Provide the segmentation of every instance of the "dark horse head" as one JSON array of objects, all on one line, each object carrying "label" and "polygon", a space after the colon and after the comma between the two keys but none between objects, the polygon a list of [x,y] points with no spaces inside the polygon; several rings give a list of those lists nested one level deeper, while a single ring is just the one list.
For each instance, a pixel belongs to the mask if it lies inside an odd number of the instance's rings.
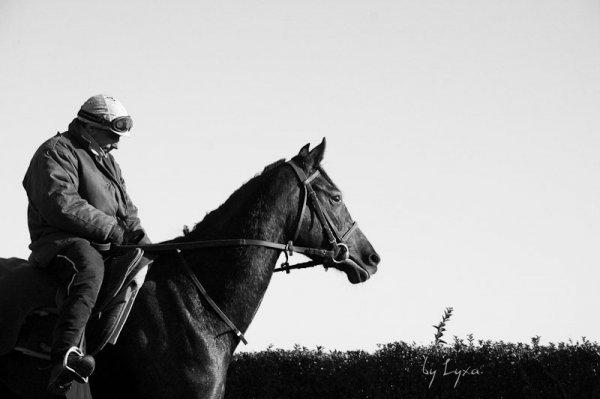
[{"label": "dark horse head", "polygon": [[[349,281],[354,284],[366,281],[376,272],[380,258],[355,222],[352,219],[343,199],[342,193],[329,177],[320,165],[325,151],[325,140],[310,152],[308,143],[291,162],[301,165],[302,172],[297,172],[300,182],[298,191],[301,197],[297,200],[301,208],[296,234],[300,239],[296,244],[324,248],[331,247],[334,252],[334,256],[324,260],[324,264],[329,267],[333,267],[346,273]],[[303,212],[305,205],[305,200],[311,212]],[[303,183],[307,190],[302,194],[302,187]],[[308,199],[303,198],[308,195]]]}]

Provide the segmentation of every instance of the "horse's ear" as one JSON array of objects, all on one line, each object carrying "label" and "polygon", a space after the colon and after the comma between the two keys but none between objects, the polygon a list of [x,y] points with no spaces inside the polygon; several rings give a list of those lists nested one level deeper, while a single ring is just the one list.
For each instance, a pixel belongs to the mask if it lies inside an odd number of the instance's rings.
[{"label": "horse's ear", "polygon": [[306,157],[309,153],[310,143],[307,144],[301,148],[298,154],[298,156],[302,157]]},{"label": "horse's ear", "polygon": [[307,163],[308,163],[314,168],[315,168],[320,165],[321,161],[323,160],[325,148],[326,146],[326,141],[325,137],[324,137],[321,143],[307,154]]}]

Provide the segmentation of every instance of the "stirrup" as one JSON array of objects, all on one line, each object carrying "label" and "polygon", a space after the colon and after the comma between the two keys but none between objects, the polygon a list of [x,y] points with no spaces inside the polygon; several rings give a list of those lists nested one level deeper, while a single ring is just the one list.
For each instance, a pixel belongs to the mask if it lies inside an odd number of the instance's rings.
[{"label": "stirrup", "polygon": [[[50,379],[48,383],[47,390],[52,393],[58,395],[63,395],[70,390],[73,381],[84,383],[88,383],[88,378],[94,370],[95,366],[95,361],[93,357],[88,355],[84,355],[78,347],[72,347],[67,350],[62,363],[55,363],[50,372]],[[70,355],[75,355],[70,362]]]},{"label": "stirrup", "polygon": [[93,360],[90,355],[91,361],[90,369],[89,374],[85,375],[80,374],[80,372],[69,366],[68,362],[69,356],[72,352],[80,358],[80,359],[86,357],[78,347],[74,346],[69,348],[66,353],[63,359],[63,369],[69,371],[72,375],[74,380],[81,383],[88,383],[89,376],[93,371],[95,367]]}]

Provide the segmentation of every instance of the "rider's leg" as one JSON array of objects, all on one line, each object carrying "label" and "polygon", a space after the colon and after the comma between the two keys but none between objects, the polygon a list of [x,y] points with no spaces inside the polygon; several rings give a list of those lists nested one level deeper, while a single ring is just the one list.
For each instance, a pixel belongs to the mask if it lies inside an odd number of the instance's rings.
[{"label": "rider's leg", "polygon": [[86,326],[97,298],[104,275],[104,264],[101,254],[86,241],[82,240],[74,243],[62,250],[49,267],[49,270],[57,274],[62,280],[63,297],[59,307],[59,313],[53,334],[51,357],[53,364],[47,389],[52,393],[61,395],[68,391],[73,380],[81,382],[87,382],[87,377],[93,372],[95,365],[93,357],[86,355],[78,349]]},{"label": "rider's leg", "polygon": [[54,329],[51,355],[52,361],[62,361],[65,354],[69,348],[79,345],[86,325],[88,321],[97,298],[104,275],[104,262],[99,252],[86,241],[80,240],[63,249],[58,255],[56,259],[50,266],[50,270],[63,278],[65,298],[60,305],[58,319]]}]

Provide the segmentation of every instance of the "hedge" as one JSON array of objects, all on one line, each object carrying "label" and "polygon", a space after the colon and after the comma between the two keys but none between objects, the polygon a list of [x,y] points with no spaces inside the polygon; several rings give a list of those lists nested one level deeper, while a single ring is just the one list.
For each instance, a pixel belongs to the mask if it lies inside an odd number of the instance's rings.
[{"label": "hedge", "polygon": [[261,352],[236,354],[228,372],[226,399],[259,398],[263,399],[310,398],[326,399],[441,398],[530,399],[574,398],[591,399],[600,398],[600,345],[583,338],[582,342],[539,345],[539,337],[533,338],[531,344],[482,341],[474,342],[471,334],[466,342],[455,337],[454,343],[449,345],[432,344],[427,346],[397,342],[379,346],[373,353],[362,351],[326,351],[319,346],[314,350],[298,346],[291,350],[269,348]]}]

